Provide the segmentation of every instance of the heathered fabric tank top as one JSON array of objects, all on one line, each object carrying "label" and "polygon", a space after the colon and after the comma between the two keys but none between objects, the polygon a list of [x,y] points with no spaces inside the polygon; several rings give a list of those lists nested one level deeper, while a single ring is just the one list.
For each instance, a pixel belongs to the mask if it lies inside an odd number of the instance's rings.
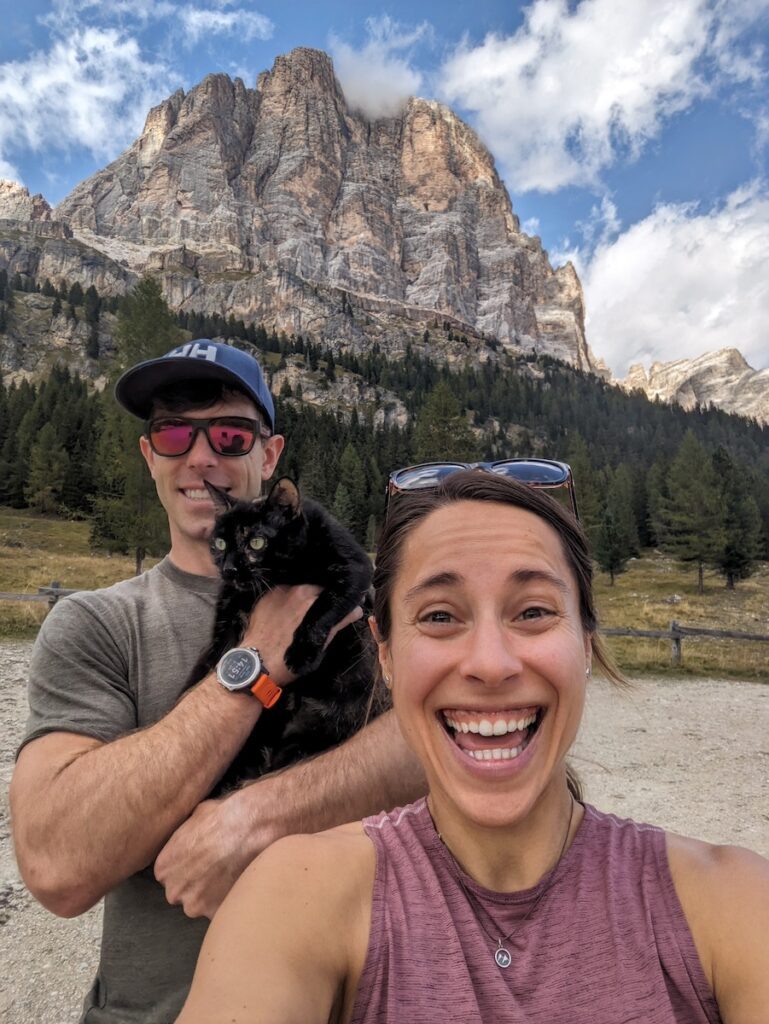
[{"label": "heathered fabric tank top", "polygon": [[[721,1017],[702,968],[669,871],[663,830],[604,814],[588,805],[577,833],[559,864],[532,889],[510,894],[494,893],[461,875],[477,904],[473,908],[458,881],[458,869],[435,832],[424,798],[404,808],[364,820],[364,828],[377,849],[369,947],[354,1006],[352,1024],[628,1024],[720,1024]],[[493,956],[496,945],[486,934],[475,915],[485,913],[484,924],[494,936],[507,934],[522,919],[544,886],[549,888],[532,914],[505,945],[513,955],[509,969],[499,969]]]}]

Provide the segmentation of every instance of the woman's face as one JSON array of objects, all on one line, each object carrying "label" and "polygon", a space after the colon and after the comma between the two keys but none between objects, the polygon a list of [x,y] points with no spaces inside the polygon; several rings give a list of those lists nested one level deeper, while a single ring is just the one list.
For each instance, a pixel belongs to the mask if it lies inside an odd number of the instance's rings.
[{"label": "woman's face", "polygon": [[532,513],[501,503],[462,501],[438,509],[423,520],[405,542],[391,600],[392,629],[389,641],[380,645],[380,662],[392,682],[394,703],[402,731],[426,770],[436,812],[451,806],[476,823],[490,826],[516,823],[524,817],[550,785],[564,779],[564,758],[576,735],[583,709],[590,644],[581,626],[577,586],[556,531]]}]

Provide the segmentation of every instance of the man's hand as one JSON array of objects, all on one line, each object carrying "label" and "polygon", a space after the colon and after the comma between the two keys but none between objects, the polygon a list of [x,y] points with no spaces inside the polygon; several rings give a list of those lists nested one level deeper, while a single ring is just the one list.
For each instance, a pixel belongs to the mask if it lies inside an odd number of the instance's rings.
[{"label": "man's hand", "polygon": [[[290,683],[295,677],[286,666],[284,660],[285,652],[293,640],[294,633],[321,592],[319,587],[307,584],[276,587],[256,603],[241,641],[243,645],[257,648],[271,677],[281,686]],[[358,606],[332,629],[327,640],[327,644],[339,630],[363,617],[363,610]]]},{"label": "man's hand", "polygon": [[[175,831],[157,857],[154,870],[156,879],[164,886],[168,903],[181,905],[187,917],[212,917],[214,913],[236,880],[258,852],[259,839],[239,803],[239,798],[243,791],[239,790],[224,799],[202,801],[189,818]],[[262,847],[272,840],[271,836],[262,841]]]}]

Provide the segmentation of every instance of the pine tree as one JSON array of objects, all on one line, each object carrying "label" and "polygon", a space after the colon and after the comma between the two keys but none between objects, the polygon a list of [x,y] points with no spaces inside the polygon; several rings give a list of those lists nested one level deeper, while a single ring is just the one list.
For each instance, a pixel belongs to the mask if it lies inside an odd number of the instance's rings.
[{"label": "pine tree", "polygon": [[480,455],[480,447],[466,419],[461,413],[459,404],[446,381],[442,381],[433,388],[418,415],[415,430],[416,462],[447,461],[476,461]]},{"label": "pine tree", "polygon": [[746,473],[740,468],[722,447],[715,454],[713,464],[718,481],[721,504],[721,542],[714,561],[726,579],[727,588],[733,589],[737,581],[751,576],[761,552],[761,517],[757,503],[749,492]]},{"label": "pine tree", "polygon": [[712,461],[690,429],[685,435],[668,473],[666,483],[668,496],[660,498],[657,513],[657,529],[661,546],[680,560],[695,563],[698,573],[698,593],[704,593],[704,566],[713,561],[722,544],[720,498]]},{"label": "pine tree", "polygon": [[75,282],[70,288],[67,296],[67,300],[72,307],[83,305],[84,299],[84,293],[82,287],[79,282]]},{"label": "pine tree", "polygon": [[115,332],[119,368],[124,369],[143,360],[158,357],[183,342],[184,337],[163,297],[159,283],[151,277],[145,277],[121,300]]},{"label": "pine tree", "polygon": [[593,549],[596,544],[601,512],[602,499],[596,473],[590,458],[588,447],[580,433],[574,430],[570,435],[565,457],[571,469],[581,524],[587,535]]},{"label": "pine tree", "polygon": [[25,488],[25,497],[29,506],[42,513],[54,513],[58,508],[69,463],[69,459],[64,448],[58,441],[55,428],[50,422],[42,427],[30,452],[27,482]]},{"label": "pine tree", "polygon": [[341,487],[345,496],[345,522],[359,541],[364,541],[369,512],[368,505],[368,495],[364,470],[361,458],[352,444],[348,443],[340,456],[338,475],[339,485],[335,493],[335,507]]},{"label": "pine tree", "polygon": [[634,553],[634,544],[638,542],[633,533],[635,524],[633,518],[625,481],[620,473],[610,474],[605,493],[605,498],[596,537],[595,556],[602,571],[609,573],[611,585],[614,585],[616,575],[623,573],[627,567],[627,562]]},{"label": "pine tree", "polygon": [[[112,550],[135,551],[137,574],[146,554],[162,554],[168,547],[167,520],[158,501],[154,486],[138,447],[139,425],[134,418],[119,408],[110,395],[103,410],[103,432],[97,452],[98,494],[94,502],[92,537],[93,542]],[[162,296],[159,284],[151,278],[145,278],[121,301],[115,333],[119,370],[145,359],[158,357],[182,341],[183,336]]]}]

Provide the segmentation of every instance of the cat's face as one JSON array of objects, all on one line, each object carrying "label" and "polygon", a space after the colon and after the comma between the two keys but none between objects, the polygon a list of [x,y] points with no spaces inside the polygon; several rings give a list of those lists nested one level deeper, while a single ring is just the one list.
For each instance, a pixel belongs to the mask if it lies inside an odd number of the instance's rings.
[{"label": "cat's face", "polygon": [[293,557],[298,528],[301,522],[301,506],[296,488],[286,501],[286,483],[282,480],[277,482],[268,496],[251,501],[234,501],[225,493],[208,486],[219,509],[223,509],[217,517],[211,537],[211,552],[216,566],[224,581],[237,587],[252,588],[255,578],[269,584],[271,572]]}]

